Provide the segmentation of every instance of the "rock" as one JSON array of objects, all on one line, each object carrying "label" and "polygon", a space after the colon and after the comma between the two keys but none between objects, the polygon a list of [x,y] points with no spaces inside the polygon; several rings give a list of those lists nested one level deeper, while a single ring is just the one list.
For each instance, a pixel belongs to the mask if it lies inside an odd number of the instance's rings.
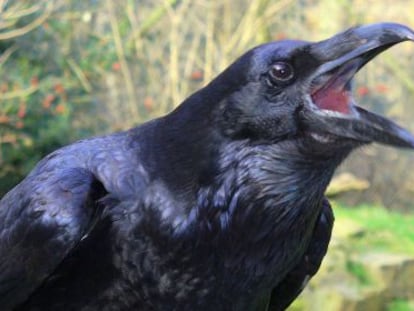
[{"label": "rock", "polygon": [[[315,311],[319,310],[338,311],[364,311],[373,310],[377,311],[396,310],[414,310],[414,255],[386,253],[370,250],[370,235],[366,228],[355,221],[347,218],[342,218],[335,223],[333,235],[328,252],[317,275],[312,279],[298,300],[287,310],[292,311]],[[367,243],[367,249],[355,246],[355,241],[359,241],[360,246],[361,239]],[[396,239],[397,243],[401,241]]]},{"label": "rock", "polygon": [[401,299],[414,299],[414,256],[383,253],[369,253],[367,254],[360,255],[359,260],[366,268],[374,279],[383,284],[386,288],[385,295],[390,299],[400,298]]},{"label": "rock", "polygon": [[[329,286],[323,286],[314,291],[310,290],[305,291],[302,298],[305,302],[301,310],[312,311],[326,310],[333,311],[357,311],[378,310],[382,310],[386,302],[384,299],[383,290],[374,288],[366,289],[362,289],[356,285],[351,285],[346,282],[342,283],[336,283]],[[294,309],[290,310],[291,311],[296,310]]]},{"label": "rock", "polygon": [[365,234],[366,230],[363,226],[356,222],[351,220],[351,219],[344,218],[339,220],[335,221],[335,225],[334,225],[332,238],[334,241],[334,243],[338,242],[334,240],[344,241],[342,242],[349,242],[345,239],[357,237],[361,237]]},{"label": "rock", "polygon": [[[394,301],[406,301],[406,307],[400,310],[414,310],[408,301],[414,301],[414,256],[374,252],[362,254],[349,251],[349,246],[346,242],[347,238],[339,238],[337,234],[338,243],[330,247],[328,254],[325,258],[319,272],[311,281],[298,300],[288,311],[315,311],[319,310],[340,311],[392,310],[386,308]],[[341,236],[353,236],[360,233],[360,229],[355,229]],[[350,270],[350,265],[360,268],[361,275]],[[367,282],[361,281],[361,276],[368,278]]]},{"label": "rock", "polygon": [[340,174],[333,178],[327,189],[326,194],[329,197],[333,197],[346,192],[353,191],[360,191],[368,189],[370,185],[369,181],[365,179],[359,178],[352,174],[347,172]]}]

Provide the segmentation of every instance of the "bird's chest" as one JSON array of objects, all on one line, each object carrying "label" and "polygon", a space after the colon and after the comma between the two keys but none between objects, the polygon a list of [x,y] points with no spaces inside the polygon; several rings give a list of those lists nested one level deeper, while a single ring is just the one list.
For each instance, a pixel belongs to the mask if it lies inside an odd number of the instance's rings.
[{"label": "bird's chest", "polygon": [[297,184],[281,186],[277,179],[272,180],[273,176],[266,176],[267,172],[260,176],[253,178],[246,178],[246,182],[238,183],[233,187],[224,184],[220,187],[232,189],[227,197],[222,194],[227,191],[221,188],[212,191],[210,200],[200,200],[206,205],[199,209],[197,222],[199,239],[205,242],[219,260],[218,271],[222,277],[230,280],[235,276],[240,277],[239,289],[264,288],[271,287],[278,283],[284,276],[301,258],[308,245],[315,223],[320,211],[322,197],[324,193],[300,196],[305,192],[299,189]]},{"label": "bird's chest", "polygon": [[[300,202],[285,204],[281,203],[290,190],[283,194],[272,189],[278,184],[256,180],[251,180],[246,176],[245,182],[235,184],[234,178],[228,176],[231,180],[227,180],[216,187],[200,191],[197,202],[185,219],[180,222],[166,216],[162,211],[171,207],[169,203],[161,202],[153,213],[147,213],[138,225],[131,224],[131,230],[124,236],[123,251],[119,253],[118,263],[125,279],[131,280],[131,286],[135,288],[141,300],[151,304],[157,310],[162,310],[173,302],[179,310],[212,310],[253,310],[262,303],[273,287],[283,279],[286,274],[301,257],[306,248],[319,207],[319,202]],[[153,284],[144,287],[139,284]],[[307,212],[302,215],[302,211],[314,210]]]}]

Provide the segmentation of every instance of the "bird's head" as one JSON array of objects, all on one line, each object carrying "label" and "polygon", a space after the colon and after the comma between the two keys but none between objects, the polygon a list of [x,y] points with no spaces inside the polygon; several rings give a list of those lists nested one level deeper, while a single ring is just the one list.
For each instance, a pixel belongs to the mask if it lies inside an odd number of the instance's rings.
[{"label": "bird's head", "polygon": [[228,93],[220,103],[220,115],[222,127],[228,136],[277,141],[304,136],[319,144],[332,146],[345,144],[358,145],[375,142],[401,147],[414,148],[414,136],[388,119],[357,106],[352,95],[352,80],[355,74],[368,62],[378,54],[397,43],[408,40],[414,41],[414,32],[405,26],[391,23],[378,23],[349,29],[326,40],[314,43],[299,41],[282,41],[265,44],[255,48],[244,55],[210,84],[220,88],[221,93]]}]

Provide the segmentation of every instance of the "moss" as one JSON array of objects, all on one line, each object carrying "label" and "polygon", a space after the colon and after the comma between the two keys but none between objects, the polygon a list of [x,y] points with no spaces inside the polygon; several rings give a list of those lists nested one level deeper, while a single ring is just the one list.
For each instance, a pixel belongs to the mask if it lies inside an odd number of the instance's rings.
[{"label": "moss", "polygon": [[304,300],[302,299],[298,299],[294,301],[290,307],[289,305],[289,311],[299,311],[306,310],[306,305]]},{"label": "moss", "polygon": [[371,277],[363,265],[363,264],[353,261],[348,261],[346,265],[347,271],[357,278],[358,281],[361,286],[366,286],[374,284],[371,278]]},{"label": "moss", "polygon": [[343,219],[350,219],[363,227],[367,233],[362,236],[357,236],[352,239],[352,245],[355,250],[364,251],[368,245],[370,250],[376,250],[397,253],[414,254],[414,225],[414,214],[403,214],[389,211],[382,207],[371,206],[367,205],[362,205],[355,207],[350,207],[342,206],[338,204],[334,204],[334,212],[336,216],[336,221],[339,222]]},{"label": "moss", "polygon": [[386,310],[387,311],[413,311],[414,309],[414,302],[412,302],[405,300],[400,299],[396,299],[387,305]]}]

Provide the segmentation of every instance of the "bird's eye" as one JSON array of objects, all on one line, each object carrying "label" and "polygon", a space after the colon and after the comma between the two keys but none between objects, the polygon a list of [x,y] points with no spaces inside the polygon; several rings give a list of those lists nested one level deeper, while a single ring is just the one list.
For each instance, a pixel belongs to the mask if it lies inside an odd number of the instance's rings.
[{"label": "bird's eye", "polygon": [[292,66],[288,63],[279,61],[273,64],[269,71],[269,75],[271,80],[276,83],[279,82],[286,82],[290,80],[294,77],[294,71]]}]

